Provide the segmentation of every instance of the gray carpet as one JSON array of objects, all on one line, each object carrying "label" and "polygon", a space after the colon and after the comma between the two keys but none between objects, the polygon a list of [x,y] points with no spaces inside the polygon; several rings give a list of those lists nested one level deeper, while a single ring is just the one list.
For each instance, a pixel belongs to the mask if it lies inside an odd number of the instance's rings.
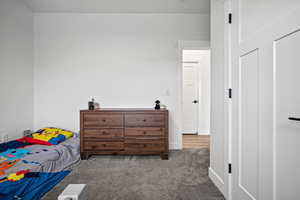
[{"label": "gray carpet", "polygon": [[209,149],[195,149],[193,150],[171,151],[169,161],[161,160],[159,156],[92,156],[88,161],[83,161],[58,185],[45,195],[44,200],[55,200],[68,184],[75,183],[83,183],[87,184],[88,200],[95,200],[97,199],[102,200],[224,200],[224,198],[208,177],[209,153]]}]

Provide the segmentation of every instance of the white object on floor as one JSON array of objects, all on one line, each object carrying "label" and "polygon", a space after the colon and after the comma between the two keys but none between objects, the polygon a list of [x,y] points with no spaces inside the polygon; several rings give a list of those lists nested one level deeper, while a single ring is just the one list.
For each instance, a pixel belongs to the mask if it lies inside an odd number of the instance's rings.
[{"label": "white object on floor", "polygon": [[86,184],[69,184],[62,193],[58,196],[58,200],[87,200],[87,195],[85,194],[86,188],[85,190]]}]

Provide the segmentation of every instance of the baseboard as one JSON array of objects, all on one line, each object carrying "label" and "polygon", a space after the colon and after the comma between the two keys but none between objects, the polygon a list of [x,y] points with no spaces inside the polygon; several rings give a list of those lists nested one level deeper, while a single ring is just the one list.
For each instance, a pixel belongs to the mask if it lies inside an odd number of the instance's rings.
[{"label": "baseboard", "polygon": [[[5,132],[0,132],[0,144],[8,142],[19,139],[23,136],[14,135],[11,135]],[[7,138],[4,139],[4,133],[7,137]]]},{"label": "baseboard", "polygon": [[226,196],[225,193],[225,187],[224,182],[217,174],[212,168],[209,168],[209,177],[212,181],[214,183],[224,196]]},{"label": "baseboard", "polygon": [[208,130],[199,130],[198,133],[198,135],[210,135],[210,131]]},{"label": "baseboard", "polygon": [[181,145],[177,143],[170,143],[169,145],[169,149],[172,150],[180,150],[181,149]]}]

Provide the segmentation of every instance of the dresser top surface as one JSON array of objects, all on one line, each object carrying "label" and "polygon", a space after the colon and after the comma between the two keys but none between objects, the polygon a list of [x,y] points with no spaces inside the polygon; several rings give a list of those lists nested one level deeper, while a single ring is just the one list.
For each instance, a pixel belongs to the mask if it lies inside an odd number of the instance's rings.
[{"label": "dresser top surface", "polygon": [[81,112],[166,112],[169,110],[165,109],[156,110],[153,108],[99,108],[101,109],[90,110],[84,109],[86,110],[81,110]]}]

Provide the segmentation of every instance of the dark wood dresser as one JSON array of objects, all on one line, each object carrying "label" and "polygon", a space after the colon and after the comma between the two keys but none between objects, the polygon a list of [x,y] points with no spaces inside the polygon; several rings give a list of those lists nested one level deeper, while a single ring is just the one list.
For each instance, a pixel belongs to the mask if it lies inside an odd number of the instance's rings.
[{"label": "dark wood dresser", "polygon": [[161,159],[168,159],[169,146],[168,141],[168,110],[164,109],[160,110],[148,109],[101,109],[97,110],[80,110],[80,151],[82,159],[88,159],[89,155],[96,154],[101,154],[103,155],[108,154],[131,155],[154,155],[156,154],[161,156]]}]

